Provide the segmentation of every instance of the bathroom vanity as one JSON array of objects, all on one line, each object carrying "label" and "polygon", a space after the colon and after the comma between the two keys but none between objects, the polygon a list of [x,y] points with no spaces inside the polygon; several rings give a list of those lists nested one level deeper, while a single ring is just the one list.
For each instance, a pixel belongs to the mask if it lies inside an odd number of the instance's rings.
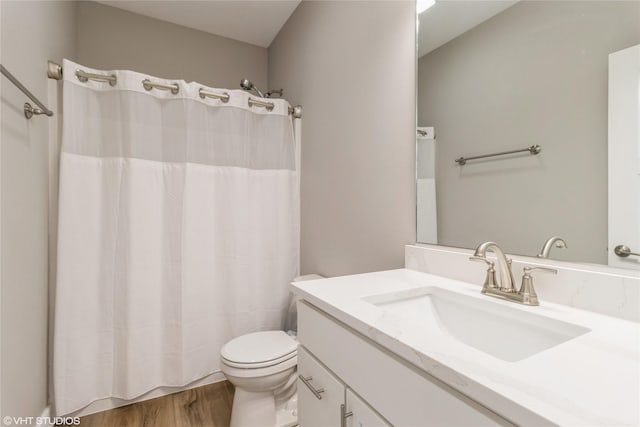
[{"label": "bathroom vanity", "polygon": [[445,384],[405,363],[334,318],[319,310],[307,302],[300,302],[299,307],[300,341],[303,347],[298,350],[299,400],[299,424],[305,427],[345,426],[382,426],[459,425],[492,426],[511,424],[486,410]]},{"label": "bathroom vanity", "polygon": [[545,301],[538,307],[523,306],[482,295],[477,285],[407,269],[402,269],[312,281],[293,284],[293,290],[298,296],[299,358],[298,362],[299,422],[302,427],[325,426],[406,426],[583,425],[638,425],[640,421],[640,327],[637,323]]}]

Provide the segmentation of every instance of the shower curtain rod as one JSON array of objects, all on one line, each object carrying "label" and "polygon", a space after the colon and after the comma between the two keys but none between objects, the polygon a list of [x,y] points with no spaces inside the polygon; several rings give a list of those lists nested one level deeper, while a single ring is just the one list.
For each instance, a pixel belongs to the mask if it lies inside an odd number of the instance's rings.
[{"label": "shower curtain rod", "polygon": [[[82,70],[76,70],[75,74],[80,81],[85,82],[89,80],[93,80],[107,82],[113,87],[117,82],[117,75],[105,75],[86,72]],[[163,83],[153,82],[147,79],[143,80],[143,87],[147,90],[158,89],[165,90],[169,90],[176,95],[179,89],[177,85],[170,85]],[[49,59],[47,69],[47,75],[49,79],[61,80],[63,77],[63,70],[61,65]],[[214,98],[218,98],[224,102],[228,101],[230,96],[228,93],[218,94],[210,92],[201,87],[199,94],[201,98],[209,97]],[[249,98],[248,103],[249,106],[256,106],[263,107],[269,111],[273,110],[274,106],[274,102],[265,102]],[[302,118],[302,105],[288,106],[288,114],[295,118]],[[25,116],[26,114],[26,105],[25,107]]]}]

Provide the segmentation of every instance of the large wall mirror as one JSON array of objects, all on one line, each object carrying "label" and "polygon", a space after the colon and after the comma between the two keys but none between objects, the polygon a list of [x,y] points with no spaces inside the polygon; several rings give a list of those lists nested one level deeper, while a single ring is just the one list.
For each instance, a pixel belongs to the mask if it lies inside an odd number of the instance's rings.
[{"label": "large wall mirror", "polygon": [[[497,241],[507,253],[536,256],[548,238],[559,235],[566,243],[566,248],[552,247],[549,258],[640,269],[640,256],[616,256],[614,248],[624,245],[627,252],[640,253],[640,12],[639,1],[437,1],[421,13],[418,0],[418,35],[417,194],[418,242],[469,248],[489,240]],[[520,152],[456,161],[460,159],[516,151]]]}]

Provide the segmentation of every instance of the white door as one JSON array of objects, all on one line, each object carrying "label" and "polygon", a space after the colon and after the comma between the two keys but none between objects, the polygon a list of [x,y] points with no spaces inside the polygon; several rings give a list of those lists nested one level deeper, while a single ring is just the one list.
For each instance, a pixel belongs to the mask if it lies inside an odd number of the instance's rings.
[{"label": "white door", "polygon": [[346,410],[344,415],[346,415],[346,427],[390,427],[390,425],[368,405],[349,389],[347,389],[346,398]]},{"label": "white door", "polygon": [[614,267],[631,268],[640,270],[640,256],[631,254],[625,257],[616,254],[616,248],[623,253],[640,253],[640,48],[640,44],[609,55],[609,75],[608,164],[609,220],[608,235],[609,265]]}]

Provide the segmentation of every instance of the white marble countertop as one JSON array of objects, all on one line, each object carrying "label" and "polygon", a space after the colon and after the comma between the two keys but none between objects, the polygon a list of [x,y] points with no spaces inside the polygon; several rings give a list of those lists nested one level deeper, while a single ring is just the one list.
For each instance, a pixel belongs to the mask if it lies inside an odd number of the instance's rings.
[{"label": "white marble countertop", "polygon": [[[511,421],[521,425],[557,425],[570,426],[604,425],[615,426],[640,425],[640,324],[544,301],[543,295],[539,307],[529,307],[482,295],[479,286],[442,277],[406,269],[394,270],[294,283],[292,289],[294,293],[410,363],[432,375]],[[408,290],[431,285],[476,298],[491,298],[493,302],[591,329],[587,333],[516,362],[507,362],[469,346],[446,334],[437,334],[405,317],[386,312],[381,308],[361,299],[369,296]]]}]

